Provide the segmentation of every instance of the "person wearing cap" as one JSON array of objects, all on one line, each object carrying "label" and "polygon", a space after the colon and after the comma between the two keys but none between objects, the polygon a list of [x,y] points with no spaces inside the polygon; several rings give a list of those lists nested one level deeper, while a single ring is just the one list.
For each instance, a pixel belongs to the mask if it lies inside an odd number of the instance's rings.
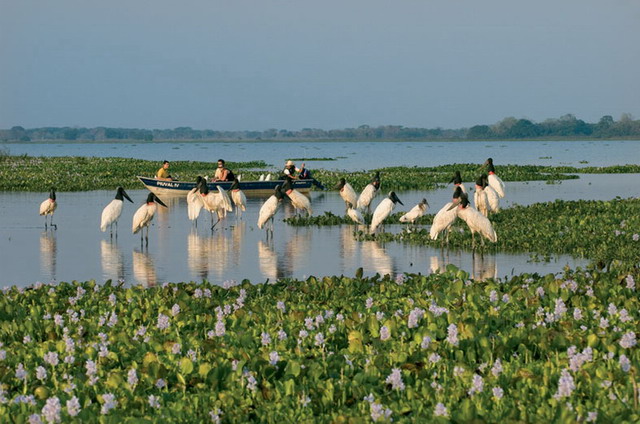
[{"label": "person wearing cap", "polygon": [[224,159],[219,159],[217,162],[217,168],[214,175],[214,181],[232,181],[235,177],[232,171],[226,168]]},{"label": "person wearing cap", "polygon": [[167,180],[169,181],[174,180],[173,179],[169,173],[169,165],[170,167],[169,161],[165,160],[163,162],[163,166],[158,170],[156,174],[156,178],[159,180]]},{"label": "person wearing cap", "polygon": [[292,179],[298,179],[298,178],[295,173],[301,171],[295,167],[295,163],[292,160],[288,160],[283,171],[283,175],[281,179],[289,178]]}]

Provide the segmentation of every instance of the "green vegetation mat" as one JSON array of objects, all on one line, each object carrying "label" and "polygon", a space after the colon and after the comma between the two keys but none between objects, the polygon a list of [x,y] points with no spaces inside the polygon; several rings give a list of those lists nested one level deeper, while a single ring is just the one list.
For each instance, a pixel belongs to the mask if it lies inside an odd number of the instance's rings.
[{"label": "green vegetation mat", "polygon": [[222,422],[303,423],[433,422],[583,422],[588,418],[603,422],[639,422],[637,371],[640,359],[635,337],[640,307],[637,292],[638,272],[567,270],[560,276],[521,275],[505,280],[473,281],[467,273],[450,266],[445,272],[428,276],[406,275],[367,278],[327,277],[254,285],[245,280],[240,286],[225,288],[209,284],[181,283],[149,288],[79,282],[4,291],[0,296],[0,399],[0,416],[3,422],[25,422],[33,414],[70,421],[70,411],[79,422],[209,422],[218,417]]},{"label": "green vegetation mat", "polygon": [[[489,216],[498,237],[497,243],[480,242],[480,237],[476,236],[476,249],[483,251],[530,252],[540,260],[559,254],[566,254],[591,260],[603,268],[617,261],[640,266],[640,199],[616,199],[608,201],[556,201],[523,206],[514,206]],[[430,240],[428,229],[422,227],[431,225],[434,214],[428,214],[416,221],[416,225],[394,233],[382,231],[372,235],[363,227],[354,225],[354,232],[357,239],[376,240],[381,242],[396,241],[423,245],[442,246],[443,240]],[[291,225],[298,226],[353,225],[352,221],[346,216],[339,216],[327,212],[323,215],[308,217],[294,217],[284,220]],[[472,248],[472,237],[465,222],[458,219],[450,232],[448,247],[453,249]],[[398,224],[403,212],[393,214],[384,222],[388,225]],[[365,217],[365,222],[370,222],[370,215]]]},{"label": "green vegetation mat", "polygon": [[[14,156],[0,154],[0,191],[47,191],[52,185],[59,191],[80,191],[106,189],[110,190],[122,185],[126,189],[144,188],[142,184],[136,179],[136,175],[153,176],[161,166],[161,162],[126,158],[68,157],[46,157]],[[423,190],[432,189],[449,182],[455,171],[460,170],[465,182],[472,182],[484,170],[477,164],[454,164],[435,167],[390,167],[369,171],[332,171],[312,168],[313,176],[330,189],[337,183],[341,177],[345,177],[355,190],[360,191],[369,183],[374,172],[380,171],[383,191]],[[640,173],[640,166],[636,165],[579,168],[565,167],[504,165],[496,168],[503,181],[531,181],[540,180],[552,183],[562,180],[579,178],[575,173]],[[197,175],[212,175],[215,171],[215,163],[192,161],[172,161],[170,173],[184,181],[194,181]],[[260,174],[267,172],[277,175],[281,171],[260,160],[252,162],[227,162],[227,166],[237,174],[242,174],[243,180],[257,180]]]}]

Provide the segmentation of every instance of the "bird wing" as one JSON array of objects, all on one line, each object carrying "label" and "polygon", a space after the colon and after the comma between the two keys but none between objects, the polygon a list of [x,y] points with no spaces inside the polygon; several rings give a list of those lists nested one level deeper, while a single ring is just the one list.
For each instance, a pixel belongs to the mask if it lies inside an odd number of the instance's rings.
[{"label": "bird wing", "polygon": [[279,204],[277,197],[274,195],[268,198],[266,202],[261,207],[259,212],[258,223],[257,221],[258,228],[262,229],[265,223],[273,216],[274,216],[277,211]]},{"label": "bird wing", "polygon": [[303,209],[307,211],[309,216],[313,215],[312,214],[312,210],[310,200],[304,195],[298,191],[294,189],[289,192],[288,195],[293,205],[297,209]]},{"label": "bird wing", "polygon": [[218,191],[221,197],[222,201],[222,205],[224,209],[228,212],[234,211],[233,210],[232,203],[226,190],[225,190],[220,186],[218,186]]},{"label": "bird wing", "polygon": [[101,223],[100,228],[102,232],[105,232],[108,226],[114,222],[117,221],[121,214],[123,205],[122,200],[114,199],[103,209],[101,217]]},{"label": "bird wing", "polygon": [[404,223],[409,222],[413,222],[424,214],[426,210],[421,207],[421,204],[417,204],[419,205],[414,206],[410,211],[401,216],[399,220]]},{"label": "bird wing", "polygon": [[41,215],[51,214],[55,211],[57,204],[56,206],[56,202],[48,198],[49,199],[47,199],[41,203],[39,211],[40,216]]},{"label": "bird wing", "polygon": [[474,201],[476,209],[486,216],[488,212],[488,201],[486,192],[482,189],[476,189],[475,193],[474,194]]},{"label": "bird wing", "polygon": [[442,208],[438,212],[434,217],[432,225],[430,229],[430,237],[432,240],[436,240],[439,234],[443,231],[449,228],[455,221],[457,217],[456,208],[450,209],[451,206],[453,206],[453,202],[449,202]]},{"label": "bird wing", "polygon": [[147,225],[153,218],[156,208],[154,203],[150,204],[145,204],[140,207],[136,212],[133,217],[132,231],[134,235],[142,228]]},{"label": "bird wing", "polygon": [[345,183],[345,184],[341,191],[340,192],[341,197],[347,202],[351,203],[351,205],[357,205],[357,199],[358,199],[357,195],[355,191],[349,183]]},{"label": "bird wing", "polygon": [[381,223],[386,219],[393,209],[395,205],[391,199],[385,198],[379,203],[374,212],[371,223],[370,230],[373,233]]},{"label": "bird wing", "polygon": [[495,242],[497,241],[497,235],[489,219],[474,208],[469,206],[463,209],[458,209],[458,216],[465,221],[472,232],[478,232],[490,241]]},{"label": "bird wing", "polygon": [[364,224],[364,220],[362,215],[359,210],[355,209],[353,207],[348,209],[347,213],[350,218],[355,222],[359,224]]},{"label": "bird wing", "polygon": [[494,189],[501,198],[505,196],[505,192],[504,191],[505,187],[504,183],[498,176],[494,174],[490,174],[488,177],[488,181],[490,186]]},{"label": "bird wing", "polygon": [[494,212],[497,212],[501,209],[499,204],[500,202],[498,193],[490,186],[487,186],[484,190],[487,196],[488,203],[489,207],[489,211],[490,210]]},{"label": "bird wing", "polygon": [[363,190],[358,199],[357,204],[357,209],[363,209],[368,207],[373,199],[377,193],[376,187],[372,184],[368,184]]},{"label": "bird wing", "polygon": [[197,219],[203,206],[202,196],[200,196],[198,192],[198,188],[193,188],[187,195],[188,217],[192,221]]},{"label": "bird wing", "polygon": [[240,190],[235,190],[231,192],[231,197],[233,201],[237,208],[239,208],[243,211],[247,210],[246,209],[246,197],[244,193]]}]

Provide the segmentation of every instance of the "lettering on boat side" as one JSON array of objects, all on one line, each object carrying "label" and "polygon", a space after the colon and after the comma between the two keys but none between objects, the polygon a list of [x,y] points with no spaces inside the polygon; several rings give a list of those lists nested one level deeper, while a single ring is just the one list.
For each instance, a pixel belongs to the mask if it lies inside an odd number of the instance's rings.
[{"label": "lettering on boat side", "polygon": [[169,182],[158,181],[157,184],[159,186],[169,187],[176,188],[179,186],[179,183],[175,183]]}]

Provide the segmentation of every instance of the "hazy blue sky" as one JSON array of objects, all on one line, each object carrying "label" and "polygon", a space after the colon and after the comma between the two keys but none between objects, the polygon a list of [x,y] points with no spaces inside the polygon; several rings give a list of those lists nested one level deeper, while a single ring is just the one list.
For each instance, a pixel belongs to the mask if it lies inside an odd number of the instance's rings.
[{"label": "hazy blue sky", "polygon": [[188,126],[199,129],[335,128],[391,124],[408,126],[456,128],[495,122],[509,115],[539,121],[569,113],[593,123],[603,115],[628,112],[637,118],[640,114],[640,3],[636,0],[439,0],[327,0],[317,1],[295,0],[142,0],[0,0],[0,128],[54,126],[169,128]]}]

